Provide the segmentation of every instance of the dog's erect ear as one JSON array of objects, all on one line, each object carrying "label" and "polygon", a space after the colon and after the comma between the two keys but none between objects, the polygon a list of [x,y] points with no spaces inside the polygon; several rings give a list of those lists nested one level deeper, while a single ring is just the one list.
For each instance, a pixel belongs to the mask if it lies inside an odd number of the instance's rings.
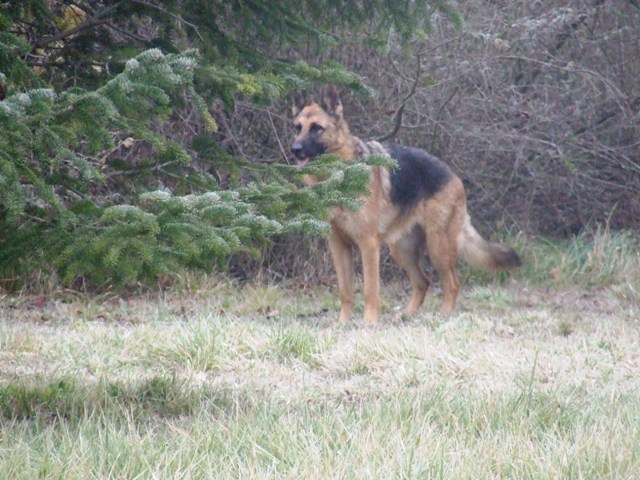
[{"label": "dog's erect ear", "polygon": [[302,109],[307,105],[307,101],[305,97],[302,93],[298,92],[294,94],[294,99],[292,109],[292,115],[295,117],[299,114]]},{"label": "dog's erect ear", "polygon": [[334,85],[326,85],[321,88],[320,96],[321,98],[321,105],[324,110],[328,113],[336,117],[341,118],[343,114],[343,108],[339,96],[337,89]]}]

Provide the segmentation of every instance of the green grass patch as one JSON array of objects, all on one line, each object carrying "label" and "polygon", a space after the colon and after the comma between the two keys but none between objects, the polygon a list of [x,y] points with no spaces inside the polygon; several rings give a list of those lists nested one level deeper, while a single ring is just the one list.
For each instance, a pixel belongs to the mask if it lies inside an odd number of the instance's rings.
[{"label": "green grass patch", "polygon": [[23,419],[56,417],[61,418],[68,418],[84,414],[87,396],[85,391],[77,385],[76,381],[71,378],[63,378],[48,382],[26,382],[12,383],[0,386],[0,415],[6,419]]},{"label": "green grass patch", "polygon": [[640,301],[640,241],[635,233],[627,231],[612,231],[604,227],[599,227],[594,230],[584,232],[570,239],[562,240],[537,237],[515,236],[505,236],[501,241],[513,246],[520,255],[523,262],[521,267],[511,272],[484,273],[461,263],[460,267],[463,285],[488,285],[494,289],[512,280],[535,286],[552,287],[556,289],[565,289],[570,287],[587,288],[607,288],[620,298],[629,301]]},{"label": "green grass patch", "polygon": [[178,417],[191,414],[205,408],[213,415],[227,415],[249,404],[239,394],[234,397],[228,391],[190,384],[189,379],[165,376],[157,376],[131,381],[119,380],[111,381],[104,379],[97,382],[86,382],[81,379],[68,376],[51,380],[33,379],[0,385],[0,417],[7,421],[32,421],[38,424],[46,424],[56,421],[74,424],[98,416],[106,416],[117,422],[131,420],[147,422],[154,418]]},{"label": "green grass patch", "polygon": [[561,478],[630,478],[640,465],[640,445],[637,431],[638,405],[635,398],[587,398],[572,391],[557,391],[551,394],[535,390],[530,397],[521,393],[503,394],[476,394],[437,389],[429,391],[393,392],[358,402],[325,398],[320,404],[274,402],[266,399],[236,415],[221,418],[201,407],[185,417],[159,418],[141,424],[124,415],[116,419],[104,412],[86,416],[75,422],[59,421],[50,426],[37,427],[15,422],[0,444],[5,452],[0,463],[0,474],[16,479],[37,478],[40,474],[52,479],[85,478],[303,478],[320,479],[367,478],[505,478],[540,479],[555,475]]},{"label": "green grass patch", "polygon": [[170,365],[175,364],[183,364],[192,370],[205,371],[211,371],[217,366],[220,356],[221,343],[219,337],[218,326],[209,322],[202,321],[186,327],[167,340],[167,342],[154,348],[152,356],[160,362]]},{"label": "green grass patch", "polygon": [[313,333],[303,329],[295,327],[285,328],[282,326],[275,330],[271,337],[267,351],[267,356],[272,356],[282,362],[299,361],[315,367],[318,363],[317,355],[322,352],[322,346],[324,339]]},{"label": "green grass patch", "polygon": [[612,232],[604,228],[599,228],[591,233],[585,232],[567,241],[553,241],[537,238],[523,245],[524,261],[519,277],[536,284],[552,283],[561,287],[576,285],[584,287],[605,286],[624,284],[636,287],[640,284],[640,251],[637,237],[626,231]]}]

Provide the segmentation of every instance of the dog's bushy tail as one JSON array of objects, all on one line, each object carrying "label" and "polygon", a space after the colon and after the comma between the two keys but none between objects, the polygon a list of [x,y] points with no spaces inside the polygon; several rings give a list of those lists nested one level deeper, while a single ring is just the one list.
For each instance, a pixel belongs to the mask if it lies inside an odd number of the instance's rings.
[{"label": "dog's bushy tail", "polygon": [[487,271],[491,271],[511,269],[521,266],[522,262],[515,250],[506,244],[490,242],[481,237],[470,221],[467,215],[458,243],[458,256],[464,261],[477,268]]}]

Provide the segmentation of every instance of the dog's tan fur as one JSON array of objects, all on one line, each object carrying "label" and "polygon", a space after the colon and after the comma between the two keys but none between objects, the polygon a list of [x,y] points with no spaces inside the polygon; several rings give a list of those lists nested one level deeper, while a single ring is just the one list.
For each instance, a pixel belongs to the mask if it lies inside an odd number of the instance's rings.
[{"label": "dog's tan fur", "polygon": [[[411,299],[402,312],[407,315],[414,314],[424,300],[430,281],[420,264],[425,245],[431,262],[439,274],[443,290],[442,313],[450,313],[454,308],[460,287],[456,264],[458,256],[478,267],[489,270],[507,268],[519,265],[519,259],[511,249],[504,245],[486,242],[471,225],[466,206],[465,190],[459,177],[453,175],[432,197],[422,199],[407,212],[392,203],[390,173],[382,167],[373,167],[369,192],[359,212],[336,207],[330,211],[331,232],[329,238],[329,245],[336,270],[341,304],[339,321],[344,322],[351,318],[353,309],[354,260],[351,246],[357,246],[362,256],[364,283],[364,323],[375,324],[378,320],[380,280],[379,275],[380,247],[382,243],[388,244],[393,257],[409,276],[413,291]],[[323,129],[319,138],[327,153],[337,154],[345,161],[357,161],[359,139],[350,133],[349,127],[343,116],[342,106],[334,89],[328,88],[323,91],[321,104],[297,105],[294,109],[295,124],[299,131],[295,141],[307,138],[314,123]],[[307,175],[304,181],[310,185],[319,180]]]}]

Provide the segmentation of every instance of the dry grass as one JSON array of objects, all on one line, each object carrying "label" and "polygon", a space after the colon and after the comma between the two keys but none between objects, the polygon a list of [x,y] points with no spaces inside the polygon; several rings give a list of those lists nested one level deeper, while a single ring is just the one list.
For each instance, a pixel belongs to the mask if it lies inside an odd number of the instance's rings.
[{"label": "dry grass", "polygon": [[329,290],[300,291],[283,287],[252,286],[239,289],[227,283],[198,278],[167,294],[127,299],[60,294],[51,298],[20,296],[0,299],[0,479],[192,478],[632,478],[640,469],[640,327],[638,306],[610,290],[563,287],[560,291],[513,282],[465,288],[458,312],[448,319],[433,314],[440,299],[431,297],[417,317],[401,324],[392,324],[393,308],[405,295],[398,284],[384,286],[386,311],[381,326],[369,330],[356,323],[340,327],[332,322],[337,304]]}]

